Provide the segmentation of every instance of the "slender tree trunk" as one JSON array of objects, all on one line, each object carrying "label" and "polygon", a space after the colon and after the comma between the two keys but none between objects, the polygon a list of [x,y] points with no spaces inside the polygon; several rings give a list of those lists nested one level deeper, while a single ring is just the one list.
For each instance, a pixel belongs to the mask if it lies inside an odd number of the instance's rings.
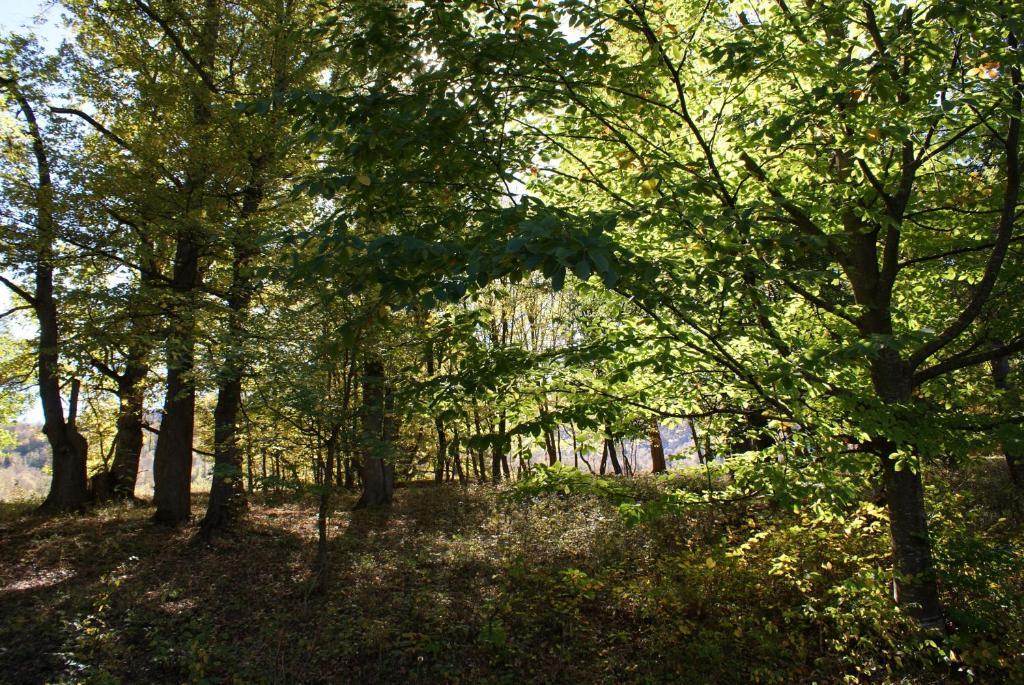
[{"label": "slender tree trunk", "polygon": [[443,421],[439,416],[435,416],[434,422],[437,435],[437,452],[434,470],[434,482],[441,483],[444,479],[447,454],[447,438]]},{"label": "slender tree trunk", "polygon": [[266,495],[267,491],[268,479],[269,474],[268,469],[267,456],[267,448],[264,447],[261,454],[261,485],[263,494]]},{"label": "slender tree trunk", "polygon": [[[1010,381],[1010,358],[1005,356],[994,359],[991,366],[994,385],[1003,395],[1003,402],[1009,413],[1017,413],[1021,405],[1020,395],[1016,384]],[[1011,482],[1019,494],[1024,494],[1024,448],[1020,445],[1004,440],[1001,445],[1008,469]],[[997,341],[993,343],[1002,347],[1002,341]]]},{"label": "slender tree trunk", "polygon": [[613,470],[616,475],[622,475],[623,471],[617,456],[614,439],[610,431],[606,435],[605,442],[607,454],[611,462]]},{"label": "slender tree trunk", "polygon": [[[436,460],[434,466],[434,479],[436,483],[442,483],[445,477],[446,466],[447,444],[444,421],[440,416],[435,415],[434,420],[435,428],[437,436],[437,447]],[[432,342],[427,345],[426,355],[427,371],[428,376],[432,378],[435,372],[434,347]]]},{"label": "slender tree trunk", "polygon": [[249,495],[254,494],[254,467],[253,463],[254,459],[252,448],[247,452],[247,491]]},{"label": "slender tree trunk", "polygon": [[[930,628],[941,627],[943,620],[931,550],[924,499],[924,492],[920,463],[897,464],[894,455],[895,447],[887,440],[876,440],[875,445],[879,454],[889,512],[890,530],[895,560],[896,580],[894,584],[894,598],[920,625]],[[905,360],[901,359],[898,352],[890,348],[882,348],[872,365],[872,379],[877,395],[887,404],[911,402],[911,369]]]},{"label": "slender tree trunk", "polygon": [[[214,469],[207,511],[201,530],[203,536],[208,538],[216,531],[229,525],[239,517],[246,508],[245,490],[242,486],[242,454],[238,447],[238,420],[242,399],[242,380],[247,366],[245,342],[250,304],[257,286],[251,271],[253,261],[258,254],[252,229],[244,227],[237,228],[233,247],[232,282],[228,298],[228,343],[219,376],[217,401],[214,413]],[[244,190],[241,217],[243,224],[251,219],[258,209],[263,197],[261,178],[263,162],[254,162],[251,169],[252,181]]]},{"label": "slender tree trunk", "polygon": [[658,473],[665,472],[667,468],[664,452],[659,423],[657,417],[653,416],[650,419],[649,429],[650,433],[650,448],[652,463],[652,473]]},{"label": "slender tree trunk", "polygon": [[544,433],[545,448],[548,456],[548,462],[551,467],[559,461],[552,433],[549,429],[545,428]]},{"label": "slender tree trunk", "polygon": [[559,463],[562,461],[562,428],[563,427],[559,426],[554,429],[553,434],[553,439],[555,444],[556,450],[557,459]]},{"label": "slender tree trunk", "polygon": [[[482,443],[477,450],[477,455],[479,478],[479,482],[483,483],[487,483],[486,464],[486,450]],[[482,437],[481,421],[478,407],[474,406],[473,413],[475,435],[478,440]]]},{"label": "slender tree trunk", "polygon": [[383,365],[377,358],[365,362],[363,386],[363,458],[361,468],[363,492],[355,508],[374,507],[389,504],[392,500],[394,485],[394,466],[388,460],[389,455],[385,454],[391,446],[389,441],[392,437],[386,429],[390,417],[384,416],[393,400],[391,393],[387,390]]},{"label": "slender tree trunk", "polygon": [[526,464],[524,462],[524,455],[523,444],[521,435],[517,435],[517,453],[518,457],[517,478],[521,477],[526,468]]},{"label": "slender tree trunk", "polygon": [[578,445],[576,431],[574,422],[570,421],[569,426],[569,431],[572,442],[572,446],[573,462],[574,468],[578,470],[579,462]]},{"label": "slender tree trunk", "polygon": [[329,537],[329,522],[331,502],[334,484],[333,475],[338,449],[340,427],[334,427],[325,444],[326,452],[326,462],[320,491],[317,520],[318,534],[318,541],[317,554],[314,566],[315,579],[313,588],[313,592],[322,592],[328,587],[330,578]]},{"label": "slender tree trunk", "polygon": [[480,481],[480,464],[478,463],[477,456],[470,444],[471,437],[473,433],[468,414],[465,417],[466,422],[467,448],[467,455],[470,466],[467,471],[471,472],[474,479],[478,482]]},{"label": "slender tree trunk", "polygon": [[345,476],[344,485],[347,490],[354,490],[356,486],[357,467],[354,460],[348,457],[345,461]]},{"label": "slender tree trunk", "polygon": [[455,473],[458,478],[460,485],[467,486],[467,479],[462,464],[460,448],[460,435],[457,426],[457,422],[453,422],[454,426],[452,440],[450,446],[453,456],[452,462]]},{"label": "slender tree trunk", "polygon": [[492,462],[491,466],[492,474],[492,479],[494,483],[500,483],[502,479],[503,464],[507,475],[507,468],[505,456],[505,445],[506,419],[504,410],[502,410],[498,424],[497,438],[492,449]]}]

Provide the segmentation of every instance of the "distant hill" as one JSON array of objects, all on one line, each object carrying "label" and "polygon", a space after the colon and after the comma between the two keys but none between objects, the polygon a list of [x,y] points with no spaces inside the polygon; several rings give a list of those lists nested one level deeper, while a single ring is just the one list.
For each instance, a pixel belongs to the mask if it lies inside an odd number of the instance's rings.
[{"label": "distant hill", "polygon": [[[42,425],[21,423],[2,427],[14,436],[14,446],[0,446],[0,501],[12,501],[29,498],[37,498],[45,495],[49,487],[51,459],[50,448],[45,436],[41,431]],[[137,497],[150,497],[153,491],[153,455],[157,436],[147,431],[144,435],[144,443],[136,492]],[[201,491],[209,488],[212,465],[209,459],[200,455],[194,455],[193,466],[193,490]],[[90,475],[99,467],[99,460],[91,445],[90,456]]]},{"label": "distant hill", "polygon": [[[40,425],[22,423],[3,427],[14,436],[14,446],[0,447],[0,501],[12,501],[45,496],[50,480],[50,448]],[[671,429],[663,426],[661,430],[664,448],[669,467],[695,464],[689,432],[686,428]],[[627,440],[616,444],[621,461],[628,461],[630,470],[637,473],[649,472],[651,468],[649,443],[645,440]],[[150,497],[153,491],[153,456],[156,440],[155,434],[146,431],[136,494],[141,497]],[[194,454],[193,469],[193,488],[197,491],[207,490],[210,484],[212,465],[208,457]],[[562,431],[560,445],[562,463],[573,465],[572,438],[568,432]],[[588,463],[595,472],[599,469],[601,456],[600,452],[586,455],[579,461],[579,468],[586,471]],[[546,464],[547,456],[540,447],[534,449],[531,461]],[[97,453],[92,445],[90,464],[90,474],[98,468]]]},{"label": "distant hill", "polygon": [[0,501],[9,501],[39,496],[45,494],[49,483],[50,453],[46,438],[41,431],[41,426],[32,424],[16,424],[2,428],[14,437],[14,445],[0,447]]}]

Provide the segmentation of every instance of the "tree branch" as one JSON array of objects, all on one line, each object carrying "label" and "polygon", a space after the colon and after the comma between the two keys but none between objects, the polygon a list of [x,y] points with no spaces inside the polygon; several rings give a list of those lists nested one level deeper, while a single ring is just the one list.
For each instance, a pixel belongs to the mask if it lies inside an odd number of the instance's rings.
[{"label": "tree branch", "polygon": [[193,69],[207,88],[214,93],[219,93],[220,91],[216,83],[199,62],[192,55],[184,45],[181,39],[165,20],[148,4],[140,0],[135,0],[136,6],[162,29],[165,35],[170,41],[174,48]]},{"label": "tree branch", "polygon": [[1001,357],[1011,355],[1024,350],[1024,335],[1010,343],[980,353],[954,356],[942,362],[937,363],[913,375],[912,382],[914,387],[918,386],[927,381],[950,372],[986,362]]},{"label": "tree branch", "polygon": [[35,308],[36,304],[36,298],[20,286],[3,276],[0,276],[0,282],[7,286],[9,289],[23,299],[30,307]]},{"label": "tree branch", "polygon": [[50,111],[57,114],[66,114],[76,116],[82,119],[105,137],[109,139],[126,151],[132,151],[128,143],[122,138],[108,129],[94,118],[82,110],[71,108],[51,107]]},{"label": "tree branch", "polygon": [[1021,181],[1020,158],[1020,124],[1022,105],[1020,68],[1014,66],[1010,69],[1013,88],[1012,103],[1004,149],[1006,156],[1006,185],[1000,218],[997,226],[995,243],[983,276],[971,300],[956,320],[937,336],[914,352],[910,358],[911,368],[916,368],[931,356],[952,342],[976,320],[990,296],[1002,268],[1012,236]]}]

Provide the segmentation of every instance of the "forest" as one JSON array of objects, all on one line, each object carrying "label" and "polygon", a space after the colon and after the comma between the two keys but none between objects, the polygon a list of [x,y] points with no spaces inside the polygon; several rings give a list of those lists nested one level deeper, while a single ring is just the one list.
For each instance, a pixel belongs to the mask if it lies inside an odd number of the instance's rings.
[{"label": "forest", "polygon": [[62,40],[45,42],[29,30],[0,33],[0,427],[0,519],[0,683],[1024,683],[1024,199],[1021,195],[1024,6],[1007,0],[46,0]]}]

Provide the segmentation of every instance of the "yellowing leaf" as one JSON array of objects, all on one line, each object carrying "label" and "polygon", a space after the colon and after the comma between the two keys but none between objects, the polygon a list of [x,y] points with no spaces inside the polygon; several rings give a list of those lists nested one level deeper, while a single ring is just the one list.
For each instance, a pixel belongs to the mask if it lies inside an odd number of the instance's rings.
[{"label": "yellowing leaf", "polygon": [[645,194],[652,194],[659,185],[659,180],[655,178],[650,178],[640,182],[641,191]]},{"label": "yellowing leaf", "polygon": [[713,558],[709,557],[706,560],[705,564],[708,569],[712,569],[715,568],[716,564],[715,560]]},{"label": "yellowing leaf", "polygon": [[1001,65],[999,62],[988,62],[982,64],[967,71],[966,76],[969,78],[979,78],[985,80],[993,80],[999,77],[999,69]]},{"label": "yellowing leaf", "polygon": [[365,174],[360,174],[356,176],[356,181],[360,184],[364,186],[369,186],[371,183],[369,176]]}]

